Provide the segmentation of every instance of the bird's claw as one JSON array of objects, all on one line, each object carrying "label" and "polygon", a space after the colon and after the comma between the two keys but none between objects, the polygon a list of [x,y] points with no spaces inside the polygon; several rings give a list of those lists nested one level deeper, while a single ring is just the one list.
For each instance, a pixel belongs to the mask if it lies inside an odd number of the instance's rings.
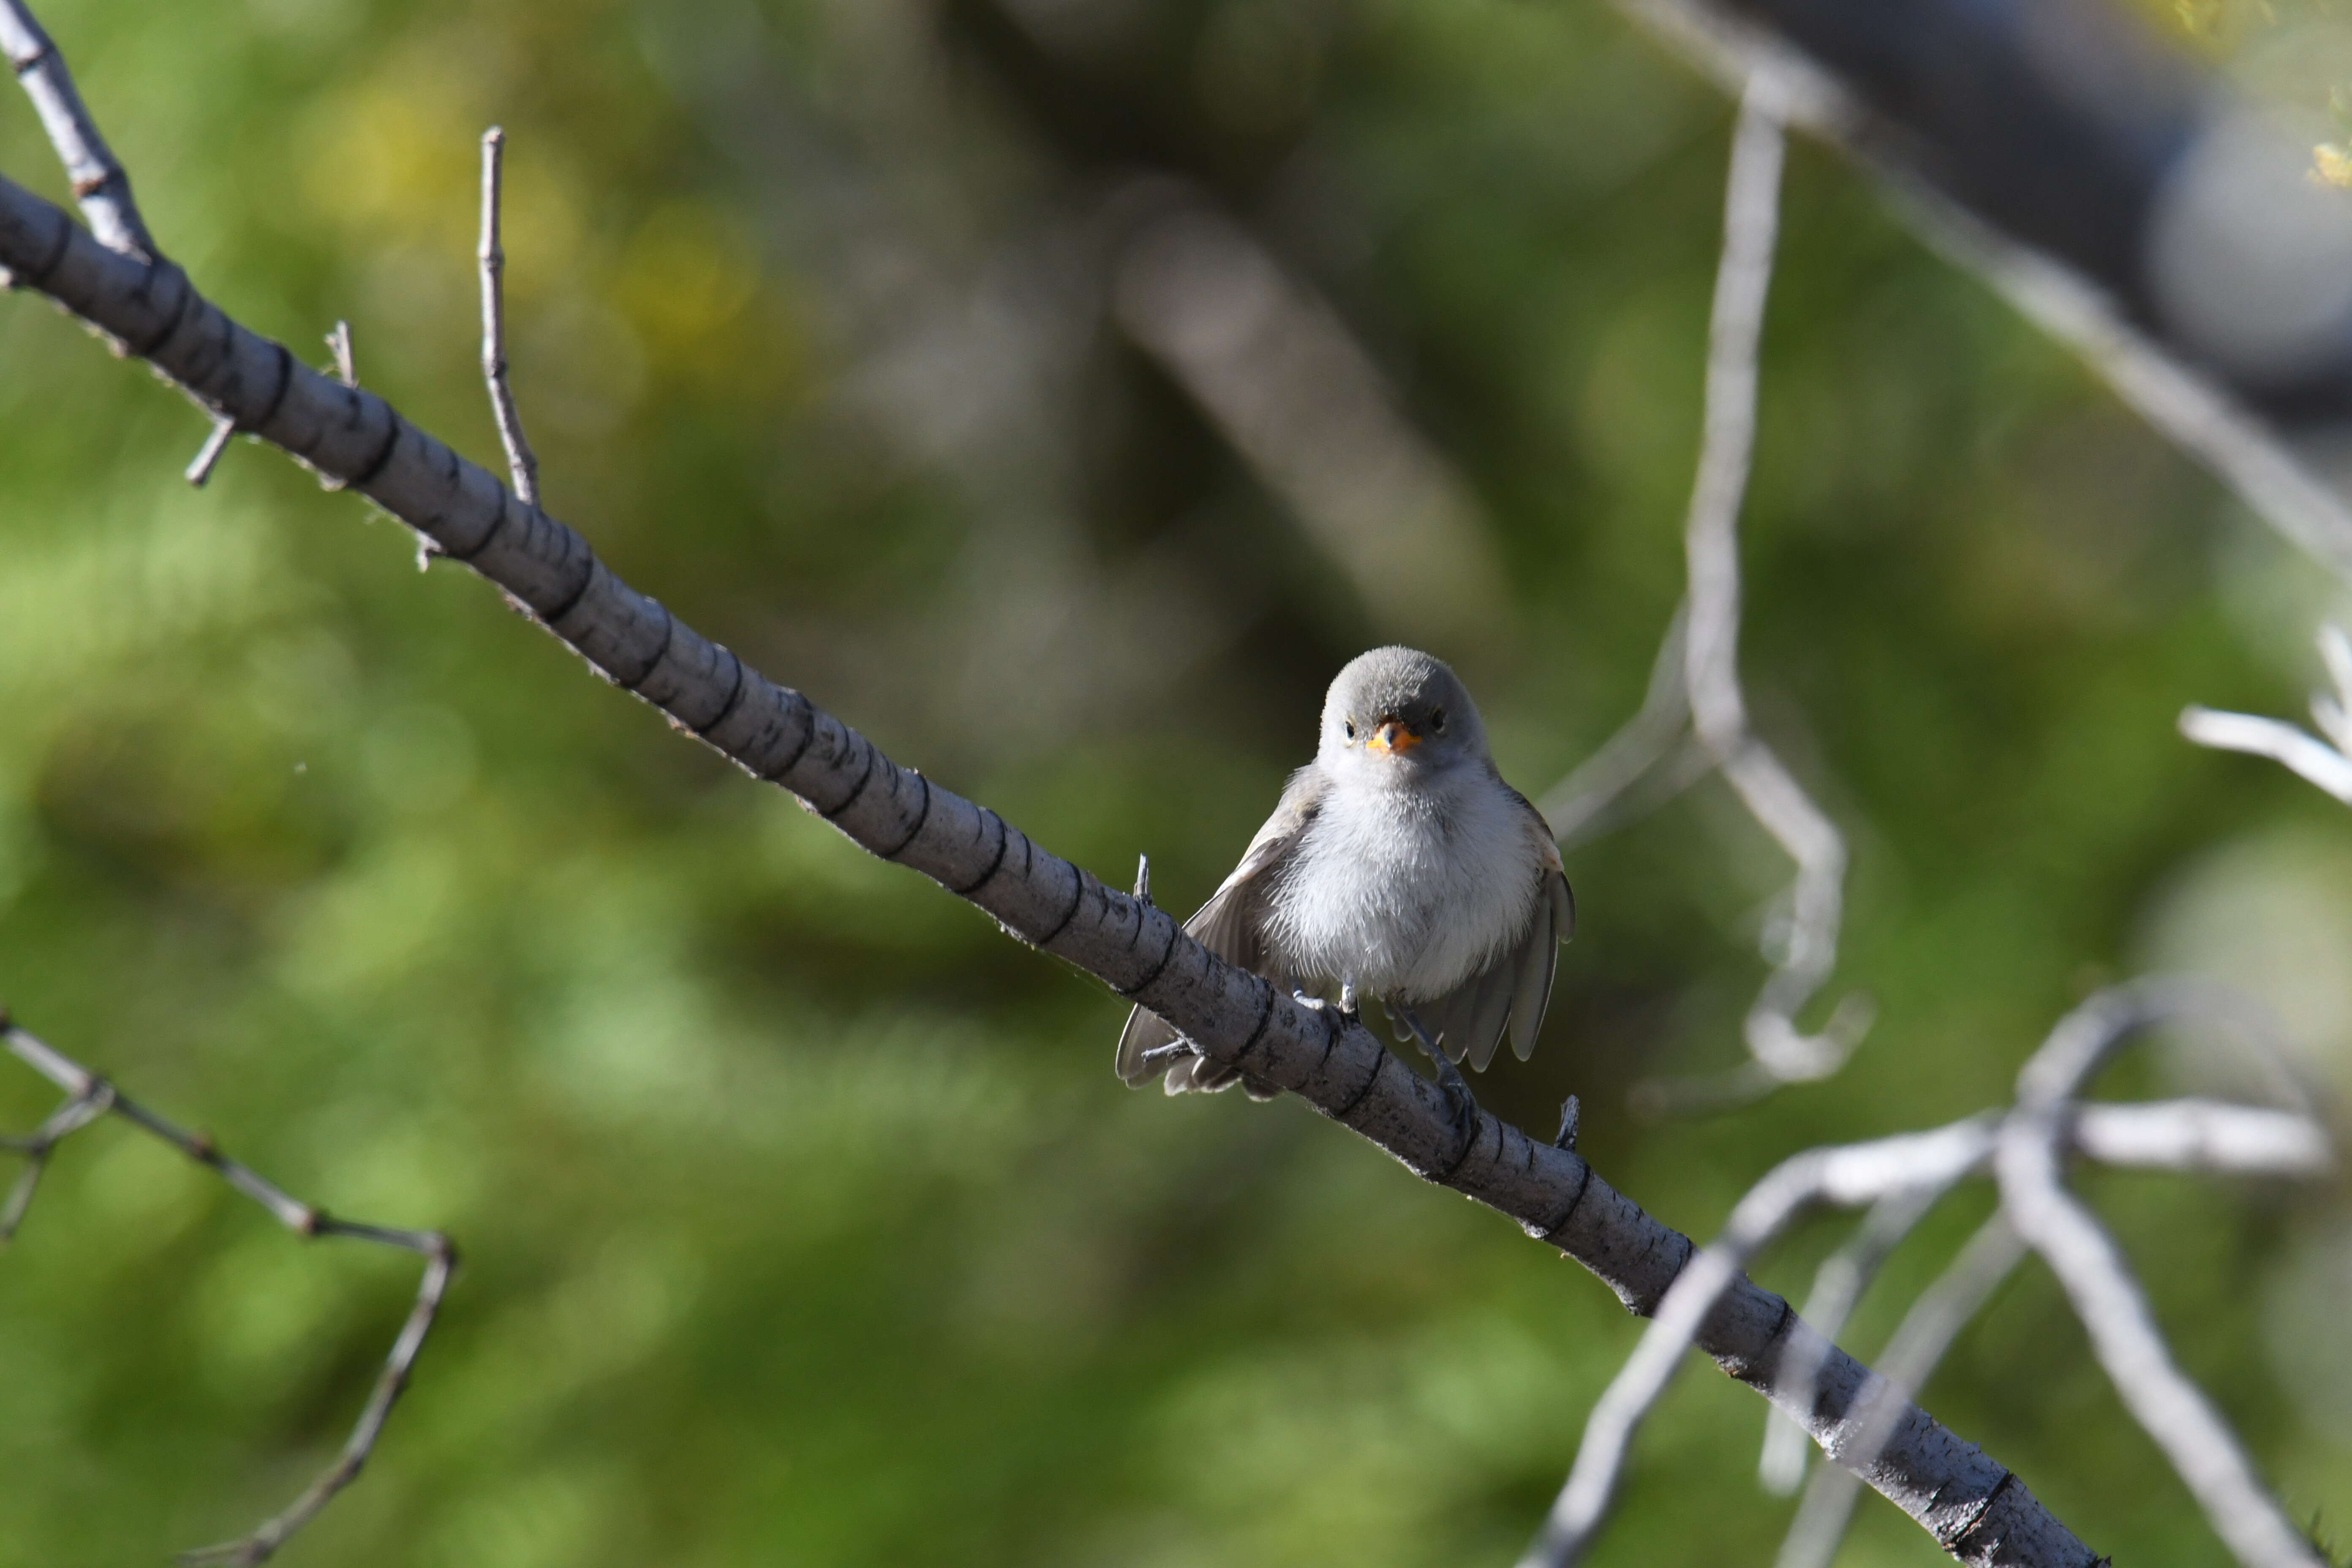
[{"label": "bird's claw", "polygon": [[1434,1065],[1436,1082],[1446,1100],[1455,1131],[1461,1135],[1459,1160],[1466,1158],[1480,1133],[1482,1111],[1464,1075],[1440,1045],[1432,1039],[1416,1016],[1408,1009],[1401,1015],[1409,1030]]},{"label": "bird's claw", "polygon": [[1181,1058],[1201,1055],[1199,1049],[1188,1037],[1181,1037],[1169,1044],[1149,1049],[1142,1054],[1139,1059],[1144,1068],[1154,1069],[1172,1065]]},{"label": "bird's claw", "polygon": [[1570,1094],[1562,1106],[1559,1130],[1553,1142],[1555,1147],[1572,1152],[1576,1151],[1580,1130],[1580,1103],[1578,1096]]},{"label": "bird's claw", "polygon": [[1462,1134],[1465,1155],[1478,1135],[1482,1112],[1465,1076],[1441,1047],[1431,1052],[1436,1069],[1436,1081],[1447,1100],[1456,1130]]},{"label": "bird's claw", "polygon": [[1301,1006],[1333,1018],[1342,1030],[1356,1026],[1361,1020],[1360,1011],[1350,999],[1345,996],[1336,1004],[1322,996],[1294,989],[1293,997]]}]

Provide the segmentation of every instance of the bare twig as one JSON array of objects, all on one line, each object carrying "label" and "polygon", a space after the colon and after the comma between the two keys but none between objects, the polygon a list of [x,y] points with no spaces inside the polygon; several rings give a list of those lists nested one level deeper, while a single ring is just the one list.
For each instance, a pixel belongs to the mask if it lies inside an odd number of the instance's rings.
[{"label": "bare twig", "polygon": [[2091,1104],[2075,1107],[2070,1117],[2067,1140],[2076,1151],[2104,1164],[2152,1170],[2197,1171],[2308,1179],[2325,1176],[2335,1169],[2334,1151],[2324,1127],[2305,1114],[2191,1099],[2137,1105]]},{"label": "bare twig", "polygon": [[482,136],[481,218],[478,253],[483,324],[482,359],[484,374],[500,439],[506,452],[515,494],[528,506],[538,501],[538,462],[523,433],[518,409],[509,384],[505,341],[503,279],[505,258],[501,239],[503,130],[493,126]]},{"label": "bare twig", "polygon": [[99,240],[110,248],[145,259],[161,258],[132,197],[129,177],[106,143],[82,101],[62,56],[21,0],[0,0],[0,47],[38,113],[45,130],[64,165],[76,199]]},{"label": "bare twig", "polygon": [[2130,1035],[2198,1004],[2198,997],[2177,987],[2143,986],[2097,995],[2064,1019],[2020,1075],[2018,1108],[2003,1125],[1994,1160],[2004,1210],[2021,1236],[2047,1261],[2065,1290],[2121,1400],[2164,1452],[2204,1510],[2212,1528],[2245,1568],[2327,1568],[2318,1554],[2263,1488],[2229,1426],[2199,1389],[2175,1364],[2143,1293],[2110,1235],[2063,1184],[2061,1164],[2071,1102],[2103,1062]]},{"label": "bare twig", "polygon": [[93,1082],[82,1090],[73,1092],[62,1106],[29,1134],[0,1137],[0,1148],[23,1154],[26,1162],[0,1212],[0,1247],[11,1241],[29,1207],[52,1151],[64,1138],[105,1113],[111,1104],[112,1089],[102,1082]]},{"label": "bare twig", "polygon": [[[1696,1249],[1602,1180],[1582,1157],[1481,1112],[1466,1155],[1443,1091],[1408,1068],[1360,1024],[1344,1025],[1202,949],[1165,911],[1106,887],[989,811],[898,763],[800,693],[775,684],[615,577],[580,536],[402,416],[374,393],[341,384],[225,315],[168,262],[148,266],[106,250],[53,205],[0,177],[0,266],[126,344],[177,384],[237,414],[243,427],[364,494],[506,593],[609,678],[758,777],[787,788],[860,846],[924,873],[993,916],[1012,933],[1077,965],[1168,1020],[1213,1058],[1295,1093],[1424,1175],[1491,1206],[1589,1268],[1635,1311],[1651,1312]],[[1902,1430],[1900,1463],[1885,1466],[1873,1482],[1962,1563],[2088,1568],[2095,1557],[2005,1468],[1918,1411]],[[1775,1397],[1782,1336],[1801,1331],[1785,1300],[1737,1279],[1701,1325],[1696,1342],[1727,1370]],[[1817,1436],[1834,1431],[1865,1373],[1849,1356],[1829,1350],[1807,1426]]]},{"label": "bare twig", "polygon": [[249,1565],[263,1563],[358,1474],[372,1452],[433,1325],[457,1259],[454,1246],[445,1235],[341,1220],[292,1196],[245,1165],[222,1154],[207,1136],[186,1131],[120,1093],[109,1081],[0,1016],[0,1037],[11,1054],[67,1092],[67,1102],[30,1135],[0,1140],[0,1147],[26,1154],[28,1163],[0,1217],[0,1242],[12,1237],[33,1195],[34,1185],[51,1152],[66,1136],[110,1111],[219,1174],[227,1184],[268,1212],[280,1225],[304,1237],[341,1237],[415,1253],[425,1260],[415,1301],[361,1415],[337,1459],[287,1509],[238,1540],[182,1554],[184,1562]]},{"label": "bare twig", "polygon": [[[1963,1248],[1952,1265],[1914,1302],[1879,1361],[1880,1380],[1864,1395],[1863,1409],[1853,1441],[1853,1457],[1865,1468],[1875,1461],[1903,1415],[1957,1337],[2022,1257],[2027,1247],[2004,1214],[1998,1209]],[[1815,1473],[1777,1559],[1777,1568],[1828,1568],[1850,1519],[1858,1487],[1851,1470],[1842,1465],[1822,1467]]]}]

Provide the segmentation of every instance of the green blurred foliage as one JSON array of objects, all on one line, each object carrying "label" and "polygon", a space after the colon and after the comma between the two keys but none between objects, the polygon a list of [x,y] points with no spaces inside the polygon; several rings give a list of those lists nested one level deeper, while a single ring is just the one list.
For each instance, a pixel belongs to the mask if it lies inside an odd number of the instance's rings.
[{"label": "green blurred foliage", "polygon": [[[1508,1560],[1538,1517],[1636,1327],[1596,1283],[1292,1104],[1130,1095],[1108,1072],[1117,1001],[672,735],[449,565],[418,575],[406,531],[243,443],[200,493],[177,479],[203,421],[33,299],[0,310],[0,988],[24,1023],[334,1212],[454,1233],[467,1258],[442,1326],[367,1475],[287,1555],[299,1563],[1413,1564]],[[1162,901],[1188,906],[1213,886],[1310,742],[1319,689],[1381,626],[1181,390],[1106,322],[1104,214],[1139,174],[1175,173],[1213,194],[1333,305],[1480,501],[1512,598],[1458,647],[1515,782],[1540,791],[1632,711],[1675,595],[1728,114],[1714,94],[1601,7],[1513,0],[436,0],[58,1],[44,8],[169,249],[246,322],[307,351],[347,316],[362,379],[478,458],[492,459],[471,277],[476,137],[507,126],[515,378],[551,503],[640,587],[1110,881],[1151,851]],[[1649,1125],[1623,1110],[1634,1080],[1728,1065],[1783,863],[1717,784],[1570,858],[1583,913],[1540,1053],[1479,1083],[1487,1102],[1534,1126],[1574,1089],[1599,1165],[1666,1221],[1704,1236],[1753,1177],[1798,1147],[1937,1122],[1999,1100],[2047,1025],[2091,987],[2161,960],[2269,976],[2318,1064],[2352,1079],[2352,818],[2283,772],[2178,740],[2184,701],[2296,710],[2331,590],[1982,289],[1925,254],[1851,169],[1799,147],[1768,334],[1744,649],[1760,721],[1855,841],[1843,988],[1873,994],[1880,1021],[1843,1075],[1726,1116]],[[111,1124],[68,1143],[0,1274],[0,1563],[136,1563],[241,1531],[289,1498],[341,1442],[415,1284],[404,1258],[289,1238],[206,1176]],[[2347,1217],[2332,1196],[2139,1176],[2094,1180],[2177,1341],[2299,1513],[2352,1518]],[[1964,1341],[1927,1401],[2120,1562],[2221,1563],[2180,1487],[2119,1410],[2048,1275],[2029,1265]],[[1745,1389],[1696,1372],[1647,1430],[1603,1563],[1757,1562],[1790,1510],[1751,1482],[1763,1408]],[[1849,1342],[1866,1355],[1990,1201],[1971,1193],[1906,1246]],[[1941,1562],[1924,1534],[1873,1500],[1845,1562]],[[0,169],[63,197],[27,109],[0,107]],[[2188,1048],[2112,1075],[2133,1093],[2195,1079]],[[1821,1225],[1762,1272],[1792,1290],[1838,1233]],[[0,1079],[0,1110],[28,1125],[48,1102],[26,1074]]]}]

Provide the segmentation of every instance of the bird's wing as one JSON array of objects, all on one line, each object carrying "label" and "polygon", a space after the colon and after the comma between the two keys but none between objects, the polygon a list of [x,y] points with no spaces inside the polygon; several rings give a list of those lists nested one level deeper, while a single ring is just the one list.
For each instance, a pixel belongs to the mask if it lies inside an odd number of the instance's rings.
[{"label": "bird's wing", "polygon": [[1417,1009],[1417,1016],[1433,1038],[1439,1038],[1449,1058],[1484,1071],[1507,1031],[1517,1058],[1528,1058],[1546,1012],[1556,969],[1558,947],[1573,933],[1574,900],[1556,847],[1534,807],[1514,791],[1511,795],[1527,813],[1540,864],[1541,893],[1528,929],[1517,944],[1445,996]]},{"label": "bird's wing", "polygon": [[1511,959],[1515,977],[1510,1025],[1513,1051],[1521,1061],[1529,1058],[1546,1012],[1556,970],[1559,945],[1571,940],[1576,919],[1573,897],[1557,846],[1538,811],[1513,792],[1536,826],[1543,858],[1543,900],[1530,930]]},{"label": "bird's wing", "polygon": [[[1289,856],[1319,807],[1326,785],[1319,771],[1310,766],[1294,773],[1272,816],[1252,839],[1236,868],[1186,925],[1185,931],[1223,960],[1257,973],[1264,955],[1259,921],[1268,875]],[[1132,1010],[1119,1040],[1116,1061],[1120,1078],[1131,1087],[1139,1087],[1165,1072],[1167,1092],[1212,1091],[1228,1087],[1243,1075],[1197,1056],[1148,1063],[1143,1058],[1150,1052],[1175,1043],[1179,1033],[1156,1015],[1139,1005]]]}]

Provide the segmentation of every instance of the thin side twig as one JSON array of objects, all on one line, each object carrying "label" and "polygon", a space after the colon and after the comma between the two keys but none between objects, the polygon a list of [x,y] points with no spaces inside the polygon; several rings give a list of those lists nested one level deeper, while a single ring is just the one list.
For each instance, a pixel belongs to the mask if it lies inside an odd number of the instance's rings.
[{"label": "thin side twig", "polygon": [[445,1235],[340,1219],[294,1197],[243,1163],[225,1156],[207,1136],[187,1131],[120,1093],[110,1082],[0,1016],[0,1038],[13,1056],[68,1093],[68,1101],[31,1134],[0,1140],[0,1147],[26,1154],[28,1163],[0,1216],[0,1243],[12,1237],[33,1195],[35,1183],[53,1150],[67,1135],[111,1112],[220,1175],[228,1185],[269,1213],[278,1223],[303,1237],[340,1237],[418,1254],[425,1261],[415,1300],[356,1424],[334,1462],[284,1510],[237,1540],[182,1553],[184,1563],[250,1565],[263,1563],[358,1475],[376,1446],[392,1408],[404,1391],[438,1312],[457,1258],[453,1243]]},{"label": "thin side twig", "polygon": [[331,352],[338,378],[348,387],[356,387],[359,384],[356,373],[352,332],[348,321],[338,320],[333,329],[325,335],[325,342]]},{"label": "thin side twig", "polygon": [[34,105],[47,136],[64,165],[78,204],[99,240],[112,249],[147,260],[161,258],[133,200],[128,174],[110,149],[80,98],[63,57],[22,0],[0,0],[0,48]]},{"label": "thin side twig", "polygon": [[483,326],[482,365],[497,426],[508,459],[514,492],[528,506],[538,502],[538,461],[524,435],[519,411],[509,383],[503,291],[505,256],[501,241],[503,130],[494,125],[481,138],[482,163],[480,237],[478,250]]},{"label": "thin side twig", "polygon": [[184,472],[184,478],[193,487],[201,489],[205,486],[215,468],[236,432],[234,419],[216,417],[205,440]]},{"label": "thin side twig", "polygon": [[[1582,1556],[1602,1525],[1639,1426],[1663,1394],[1724,1293],[1741,1281],[1741,1269],[1809,1205],[1876,1205],[1849,1258],[1849,1281],[1818,1288],[1825,1321],[1791,1318],[1765,1386],[1775,1408],[1801,1424],[1841,1469],[1883,1490],[1907,1458],[1889,1457],[1919,1413],[1912,1395],[1973,1306],[1950,1321],[1981,1272],[1973,1268],[1916,1315],[1914,1332],[1898,1338],[1896,1363],[1859,1387],[1832,1387],[1822,1373],[1838,1360],[1832,1339],[1863,1279],[1935,1199],[1993,1159],[2022,1110],[1982,1114],[1934,1131],[1806,1152],[1778,1163],[1736,1205],[1720,1236],[1692,1259],[1659,1304],[1654,1321],[1591,1413],[1573,1468],[1543,1530],[1521,1561],[1520,1568],[1564,1568]],[[2307,1176],[2324,1173],[2333,1161],[2325,1131],[2309,1115],[2197,1100],[2082,1107],[2067,1098],[2050,1113],[2055,1143],[2119,1165]],[[2273,1025],[2229,994],[2191,982],[2145,982],[2103,994],[2061,1023],[2027,1072],[2030,1082],[2067,1071],[2079,1083],[2116,1038],[2161,1018],[2194,1013],[2231,1026],[2268,1052]],[[1832,1519],[1826,1501],[1813,1505],[1810,1551]]]}]

